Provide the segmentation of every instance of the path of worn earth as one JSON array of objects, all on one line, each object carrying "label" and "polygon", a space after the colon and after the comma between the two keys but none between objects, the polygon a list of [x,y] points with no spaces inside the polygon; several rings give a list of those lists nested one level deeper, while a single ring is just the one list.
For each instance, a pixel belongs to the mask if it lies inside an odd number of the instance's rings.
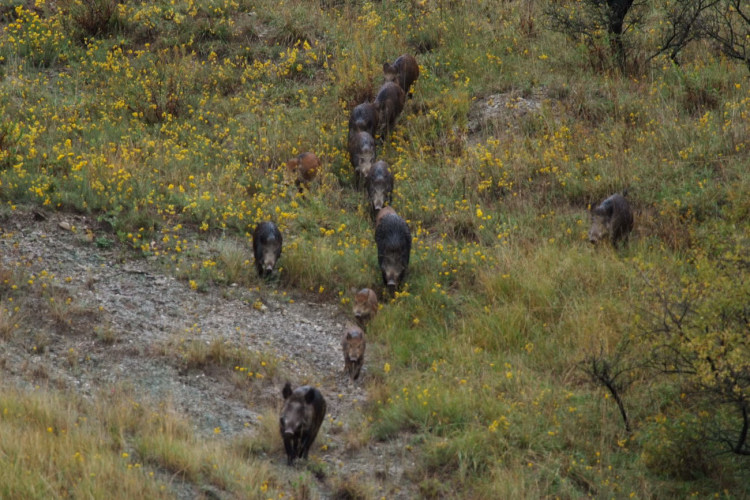
[{"label": "path of worn earth", "polygon": [[[56,276],[55,283],[87,310],[98,311],[95,320],[74,322],[68,332],[49,334],[43,353],[30,349],[31,339],[0,342],[3,347],[0,372],[3,381],[24,389],[39,383],[39,374],[44,372],[45,383],[89,397],[112,386],[129,386],[136,398],[153,402],[169,401],[176,410],[190,419],[199,435],[209,436],[218,428],[226,439],[258,431],[263,414],[280,409],[282,379],[252,385],[251,395],[206,370],[187,370],[153,352],[184,339],[209,343],[218,338],[280,359],[278,372],[298,386],[310,382],[320,388],[328,402],[328,414],[316,444],[316,455],[327,463],[331,475],[360,477],[376,487],[375,495],[390,498],[409,498],[416,494],[404,474],[413,464],[401,441],[378,442],[348,450],[343,430],[360,418],[360,406],[367,398],[363,380],[352,384],[343,373],[340,337],[348,312],[335,305],[315,303],[298,296],[293,303],[264,289],[248,290],[238,286],[214,287],[202,293],[191,290],[188,283],[175,279],[155,263],[117,248],[100,249],[90,236],[102,234],[96,221],[81,215],[18,210],[0,216],[0,262],[7,267],[25,262],[27,272],[38,275],[44,271]],[[281,448],[268,458],[283,476],[286,465]],[[116,342],[102,342],[95,330],[103,323],[113,332]],[[195,491],[184,488],[175,492],[179,497],[193,498]],[[330,497],[330,488],[321,482],[317,496]],[[69,361],[71,351],[79,357],[74,364]],[[328,450],[319,449],[322,443],[328,444]],[[264,304],[259,308],[253,307],[259,300]],[[367,363],[362,376],[367,379]]]}]

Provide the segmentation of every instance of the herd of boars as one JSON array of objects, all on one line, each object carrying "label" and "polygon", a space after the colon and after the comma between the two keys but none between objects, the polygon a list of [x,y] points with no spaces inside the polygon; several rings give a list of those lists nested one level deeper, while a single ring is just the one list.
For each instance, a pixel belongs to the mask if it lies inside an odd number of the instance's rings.
[{"label": "herd of boars", "polygon": [[[377,158],[377,135],[382,142],[391,134],[419,75],[419,65],[413,56],[404,53],[392,63],[383,63],[384,81],[373,102],[363,102],[353,108],[349,116],[347,146],[356,189],[366,193],[368,209],[374,221],[374,232],[378,263],[381,272],[384,289],[391,294],[395,293],[404,281],[409,265],[412,238],[407,222],[391,207],[394,177],[387,162]],[[280,430],[289,466],[298,458],[306,458],[326,414],[326,402],[321,392],[316,388],[305,385],[293,390],[288,381],[282,391],[284,402],[280,417]],[[345,325],[341,343],[344,357],[344,371],[353,382],[359,378],[363,364],[366,344],[365,329],[368,322],[378,313],[378,296],[371,288],[364,288],[354,295],[353,308],[356,324],[349,322]],[[587,237],[591,243],[608,240],[615,246],[626,241],[633,227],[633,214],[624,192],[608,197],[591,211],[591,227]],[[253,250],[258,276],[265,277],[271,274],[281,254],[282,236],[274,221],[266,221],[258,224],[253,233]],[[305,152],[288,161],[287,168],[300,192],[314,179],[320,169],[321,164],[315,153]]]}]

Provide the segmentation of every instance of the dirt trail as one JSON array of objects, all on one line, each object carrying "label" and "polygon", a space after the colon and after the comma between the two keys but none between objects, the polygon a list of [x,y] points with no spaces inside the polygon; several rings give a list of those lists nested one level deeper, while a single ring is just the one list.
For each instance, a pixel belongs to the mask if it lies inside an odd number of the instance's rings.
[{"label": "dirt trail", "polygon": [[[54,284],[96,317],[73,322],[67,332],[16,334],[4,347],[0,364],[2,378],[21,387],[39,383],[40,378],[57,387],[90,396],[110,387],[129,386],[136,398],[151,401],[170,401],[174,408],[191,419],[200,435],[212,435],[217,427],[226,438],[256,432],[261,414],[281,407],[281,380],[267,380],[247,391],[227,382],[227,375],[214,377],[209,370],[187,370],[155,353],[162,346],[188,339],[208,343],[220,339],[280,359],[278,372],[295,384],[310,383],[319,387],[328,401],[328,415],[316,445],[327,443],[330,449],[315,453],[328,464],[331,475],[357,475],[378,488],[372,493],[390,498],[407,498],[412,496],[402,477],[410,458],[404,455],[402,442],[373,443],[348,451],[343,431],[357,416],[366,396],[362,381],[353,385],[344,374],[339,335],[347,316],[338,306],[315,303],[299,298],[292,303],[263,289],[259,292],[236,286],[211,288],[203,294],[190,289],[189,285],[163,272],[155,262],[131,258],[116,247],[101,249],[85,235],[84,227],[97,232],[97,222],[79,215],[17,211],[0,217],[0,262],[9,267],[20,261],[27,264],[27,272],[55,274]],[[112,333],[115,342],[102,342],[102,328]],[[285,459],[280,455],[268,458],[281,469]],[[46,345],[43,353],[34,352],[32,343]],[[44,328],[45,321],[35,317],[34,328]],[[320,496],[327,497],[328,487],[321,484]],[[264,305],[260,308],[252,307],[259,299]],[[75,353],[76,360],[71,364],[71,352]]]}]

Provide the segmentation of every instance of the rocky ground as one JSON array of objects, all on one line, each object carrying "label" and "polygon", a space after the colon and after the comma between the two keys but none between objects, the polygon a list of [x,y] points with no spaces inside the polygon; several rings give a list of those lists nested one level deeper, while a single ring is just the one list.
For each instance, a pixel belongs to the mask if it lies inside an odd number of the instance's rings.
[{"label": "rocky ground", "polygon": [[[329,475],[343,477],[358,476],[377,490],[371,493],[390,498],[411,498],[413,491],[403,475],[413,464],[402,442],[370,443],[354,446],[347,442],[347,429],[361,418],[360,408],[366,399],[367,363],[362,380],[352,384],[344,374],[340,337],[348,312],[337,305],[313,302],[300,296],[272,294],[273,286],[250,290],[239,286],[210,287],[205,293],[192,290],[187,282],[176,279],[157,262],[135,256],[115,243],[104,248],[95,242],[102,229],[94,219],[74,214],[16,210],[0,215],[0,262],[8,269],[21,263],[25,272],[48,278],[54,296],[73,300],[53,319],[39,307],[39,314],[28,314],[20,331],[4,342],[0,362],[3,383],[23,387],[45,384],[91,397],[112,387],[127,387],[138,401],[167,402],[176,410],[190,419],[199,435],[220,434],[227,439],[259,432],[263,415],[281,408],[281,388],[286,378],[296,385],[307,383],[319,386],[328,402],[328,415],[318,439],[316,455],[328,465]],[[267,363],[266,377],[249,384],[231,383],[243,375],[227,371],[193,368],[173,354],[190,343],[202,342],[209,346],[218,340],[250,350]],[[280,446],[268,457],[284,474],[285,460]],[[319,495],[328,497],[331,488],[321,479]],[[190,489],[182,489],[178,496],[190,496]]]}]

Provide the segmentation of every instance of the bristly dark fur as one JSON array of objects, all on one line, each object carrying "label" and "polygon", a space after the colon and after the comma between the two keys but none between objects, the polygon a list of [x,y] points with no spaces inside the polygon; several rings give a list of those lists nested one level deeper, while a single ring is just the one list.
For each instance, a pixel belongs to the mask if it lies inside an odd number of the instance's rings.
[{"label": "bristly dark fur", "polygon": [[292,391],[291,385],[288,381],[282,390],[282,395],[285,401],[280,417],[280,431],[286,452],[288,465],[292,465],[294,460],[298,458],[308,458],[309,450],[317,435],[326,414],[326,402],[319,390],[310,386],[302,386]]},{"label": "bristly dark fur", "polygon": [[374,165],[366,179],[365,184],[370,204],[370,212],[374,220],[380,208],[392,202],[392,194],[394,181],[394,177],[385,161],[379,160]]},{"label": "bristly dark fur", "polygon": [[414,56],[407,54],[403,54],[396,59],[393,64],[383,63],[383,70],[386,81],[393,81],[399,84],[406,94],[410,96],[413,83],[419,78],[419,66]]},{"label": "bristly dark fur", "polygon": [[383,130],[383,137],[388,137],[395,126],[396,120],[401,113],[403,109],[405,101],[405,94],[403,90],[397,83],[391,82],[386,82],[381,87],[375,100],[375,104],[378,112],[379,127]]},{"label": "bristly dark fur", "polygon": [[264,257],[272,251],[274,267],[280,257],[283,243],[282,236],[276,224],[270,221],[265,221],[257,225],[253,233],[253,252],[255,260],[255,265],[257,273],[261,278],[266,276],[271,273],[264,268]]},{"label": "bristly dark fur", "polygon": [[378,120],[377,109],[374,103],[366,102],[358,105],[352,110],[349,119],[349,134],[362,131],[363,132],[367,132],[374,137],[376,134],[378,127]]},{"label": "bristly dark fur", "polygon": [[618,193],[607,198],[599,205],[591,211],[592,225],[589,234],[589,241],[595,243],[603,238],[608,237],[613,245],[617,246],[622,242],[627,242],[629,235],[633,228],[633,214],[629,203],[625,197]]},{"label": "bristly dark fur", "polygon": [[[384,285],[394,292],[403,283],[409,264],[411,245],[411,235],[408,226],[404,220],[394,212],[380,218],[376,226],[375,236],[378,254],[378,261],[382,274]],[[390,286],[389,281],[394,281]]]}]

